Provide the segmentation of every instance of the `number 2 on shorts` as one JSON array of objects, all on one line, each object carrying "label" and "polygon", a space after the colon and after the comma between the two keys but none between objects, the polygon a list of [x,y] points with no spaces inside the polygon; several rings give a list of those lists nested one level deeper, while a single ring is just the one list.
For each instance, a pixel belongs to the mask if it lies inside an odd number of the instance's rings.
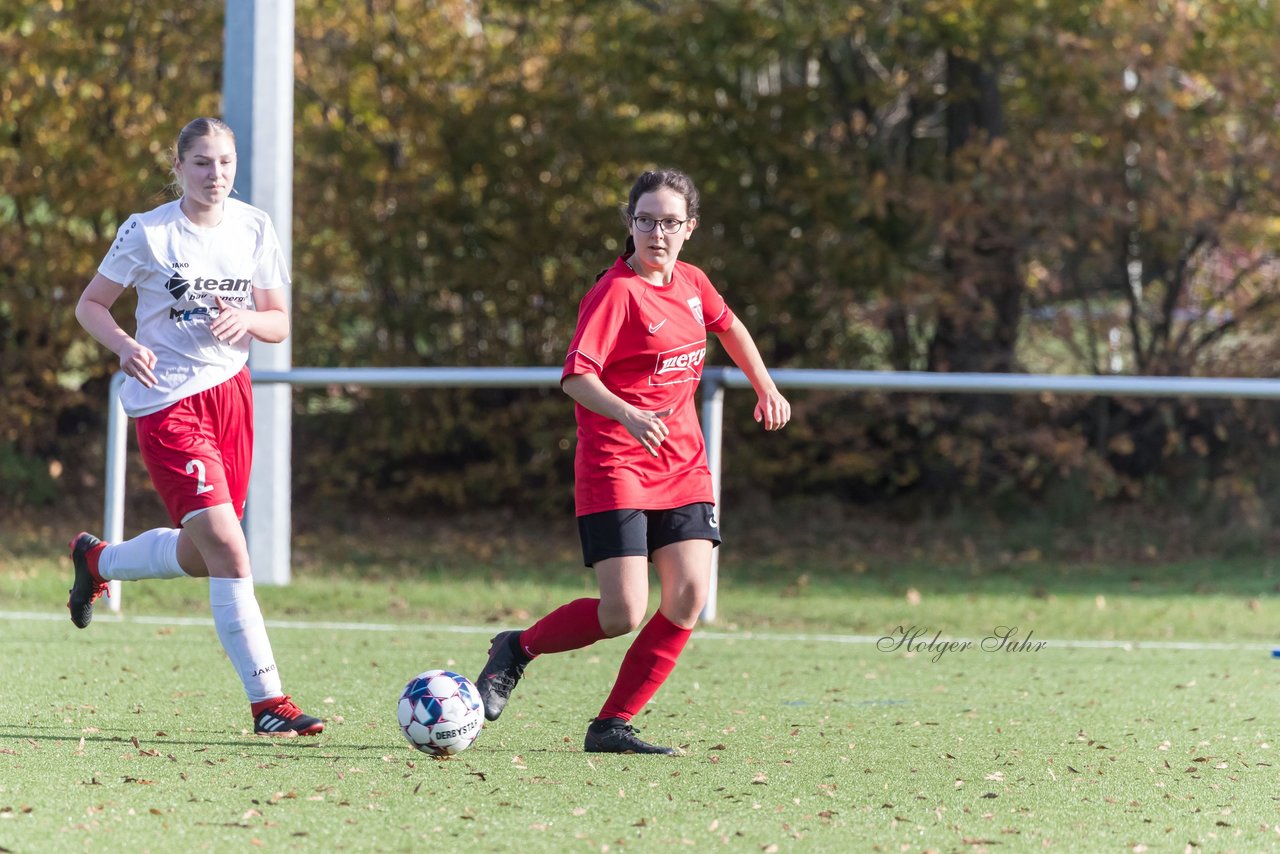
[{"label": "number 2 on shorts", "polygon": [[187,475],[195,472],[197,476],[197,483],[196,494],[199,495],[211,491],[214,487],[206,483],[206,472],[204,464],[200,460],[192,459],[187,463],[186,470]]}]

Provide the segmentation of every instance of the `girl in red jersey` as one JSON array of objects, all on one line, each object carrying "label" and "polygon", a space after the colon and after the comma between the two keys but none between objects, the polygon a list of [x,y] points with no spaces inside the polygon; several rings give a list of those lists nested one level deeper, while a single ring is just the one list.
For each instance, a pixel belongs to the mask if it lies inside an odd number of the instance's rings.
[{"label": "girl in red jersey", "polygon": [[780,430],[790,420],[790,405],[771,380],[751,336],[701,270],[677,259],[697,225],[700,198],[692,180],[680,171],[646,171],[632,187],[626,212],[628,248],[582,300],[560,385],[576,402],[575,501],[585,564],[595,569],[601,595],[564,604],[523,631],[503,631],[493,638],[488,661],[477,680],[487,719],[496,721],[529,661],[538,655],[576,649],[633,631],[645,618],[648,602],[648,564],[651,560],[661,583],[661,606],[630,644],[612,691],[586,732],[586,752],[672,754],[676,750],[642,741],[630,723],[672,671],[708,596],[712,550],[720,541],[710,476],[694,398],[706,352],[706,330],[716,333],[727,354],[747,376],[759,398],[753,416],[768,430]]},{"label": "girl in red jersey", "polygon": [[[82,532],[69,544],[75,575],[68,602],[73,624],[84,629],[92,619],[93,605],[111,581],[208,576],[211,612],[220,641],[242,682],[259,735],[318,734],[324,722],[303,713],[281,689],[281,682],[254,589],[247,545],[240,523],[246,499],[252,452],[252,391],[246,364],[250,340],[282,342],[291,331],[286,292],[290,277],[273,227],[266,213],[229,197],[236,173],[235,138],[230,128],[219,119],[199,118],[187,124],[178,137],[173,167],[181,198],[129,218],[77,304],[76,318],[94,338],[118,355],[125,380],[121,397],[126,413],[136,419],[139,446],[153,482],[165,504],[175,527],[153,529],[123,543],[109,544]],[[136,337],[127,334],[109,311],[128,286],[137,292]]]}]

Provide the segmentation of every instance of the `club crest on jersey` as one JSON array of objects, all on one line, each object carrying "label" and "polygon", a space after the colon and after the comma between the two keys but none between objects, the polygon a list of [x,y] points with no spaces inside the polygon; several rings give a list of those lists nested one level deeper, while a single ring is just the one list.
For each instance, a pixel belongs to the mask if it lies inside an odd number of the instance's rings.
[{"label": "club crest on jersey", "polygon": [[696,321],[700,324],[705,325],[700,298],[695,296],[688,299],[687,303]]},{"label": "club crest on jersey", "polygon": [[190,288],[190,281],[175,272],[165,286],[170,295],[176,300],[180,300]]},{"label": "club crest on jersey", "polygon": [[698,341],[658,353],[654,372],[650,379],[650,385],[666,385],[699,380],[701,375],[701,367],[705,359],[706,351],[705,341]]}]

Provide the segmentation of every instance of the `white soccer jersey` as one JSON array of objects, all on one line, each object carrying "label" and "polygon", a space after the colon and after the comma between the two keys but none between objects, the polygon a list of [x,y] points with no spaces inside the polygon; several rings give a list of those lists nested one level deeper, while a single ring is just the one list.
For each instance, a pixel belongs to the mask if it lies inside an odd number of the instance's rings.
[{"label": "white soccer jersey", "polygon": [[249,310],[254,309],[253,288],[273,289],[289,285],[288,271],[270,217],[263,211],[234,199],[226,199],[222,223],[212,228],[198,227],[184,215],[177,200],[129,218],[120,228],[116,240],[98,270],[105,278],[137,290],[136,339],[155,353],[157,385],[148,389],[132,376],[123,383],[121,399],[128,416],[136,417],[158,411],[179,400],[222,383],[240,371],[247,361],[250,342],[249,335],[233,346],[217,340],[208,327],[218,311],[216,296]]}]

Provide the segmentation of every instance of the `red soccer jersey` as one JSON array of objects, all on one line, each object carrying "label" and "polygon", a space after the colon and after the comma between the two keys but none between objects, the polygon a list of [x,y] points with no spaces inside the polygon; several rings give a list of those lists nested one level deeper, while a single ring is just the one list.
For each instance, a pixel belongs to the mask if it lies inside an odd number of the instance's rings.
[{"label": "red soccer jersey", "polygon": [[621,257],[581,300],[576,332],[568,352],[562,378],[577,374],[596,373],[608,389],[631,405],[646,411],[674,410],[665,421],[670,432],[653,458],[622,424],[576,404],[575,502],[577,516],[615,509],[662,510],[714,499],[695,399],[707,345],[706,331],[723,332],[731,326],[735,317],[704,273],[697,267],[677,261],[670,283],[656,287],[637,276]]}]

